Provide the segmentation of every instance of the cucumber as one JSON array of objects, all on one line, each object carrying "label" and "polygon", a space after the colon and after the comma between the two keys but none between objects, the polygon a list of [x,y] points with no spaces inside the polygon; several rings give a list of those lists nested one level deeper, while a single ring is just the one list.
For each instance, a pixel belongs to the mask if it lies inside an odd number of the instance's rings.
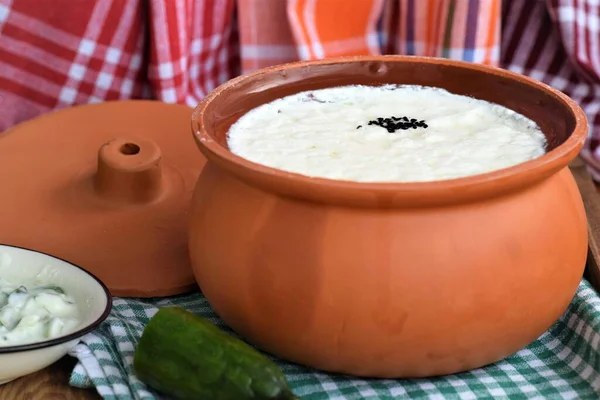
[{"label": "cucumber", "polygon": [[153,388],[178,399],[187,400],[209,399],[214,400],[243,400],[247,399],[266,400],[297,400],[289,388],[284,374],[273,362],[244,342],[227,334],[208,321],[179,307],[166,307],[160,309],[153,317],[145,328],[135,351],[133,363],[134,371],[138,378]]}]

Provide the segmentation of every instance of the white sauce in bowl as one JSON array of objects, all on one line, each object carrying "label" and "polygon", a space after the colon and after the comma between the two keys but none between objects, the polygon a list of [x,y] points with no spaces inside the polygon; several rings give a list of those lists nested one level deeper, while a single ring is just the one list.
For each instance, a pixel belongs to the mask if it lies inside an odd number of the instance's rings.
[{"label": "white sauce in bowl", "polygon": [[[481,100],[454,94],[439,88],[408,85],[386,85],[382,86],[350,86],[336,87],[294,94],[257,107],[241,117],[228,131],[228,146],[234,154],[259,164],[313,177],[364,182],[417,182],[443,180],[475,175],[505,168],[537,158],[545,153],[546,139],[535,122],[507,108]],[[415,119],[418,127],[391,131],[368,121],[396,117],[391,122],[396,125]]]},{"label": "white sauce in bowl", "polygon": [[59,337],[74,331],[79,323],[78,308],[73,299],[66,294],[62,288],[51,285],[29,286],[16,284],[0,278],[0,346],[11,346],[39,342]]}]

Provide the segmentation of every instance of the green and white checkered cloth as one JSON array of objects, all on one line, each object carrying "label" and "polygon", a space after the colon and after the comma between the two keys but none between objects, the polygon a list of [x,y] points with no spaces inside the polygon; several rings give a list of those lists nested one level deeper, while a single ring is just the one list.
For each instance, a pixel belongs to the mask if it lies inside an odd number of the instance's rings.
[{"label": "green and white checkered cloth", "polygon": [[[289,363],[277,361],[286,374],[291,388],[300,398],[308,400],[333,399],[522,399],[600,399],[600,298],[584,279],[566,313],[545,333],[531,345],[501,362],[465,373],[431,379],[407,380],[368,380],[336,375],[330,375]],[[78,387],[94,387],[106,399],[165,399],[148,388],[135,377],[131,369],[134,349],[145,325],[159,307],[176,305],[183,307],[211,320],[226,331],[231,332],[217,316],[200,293],[160,299],[114,299],[114,307],[108,319],[94,332],[85,336],[71,354],[79,360],[71,376],[70,385]]]}]

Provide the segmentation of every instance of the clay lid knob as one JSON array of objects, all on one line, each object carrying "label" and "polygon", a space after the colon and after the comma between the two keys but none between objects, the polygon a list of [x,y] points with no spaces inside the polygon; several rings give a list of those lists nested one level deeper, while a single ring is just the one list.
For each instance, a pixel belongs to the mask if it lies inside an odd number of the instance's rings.
[{"label": "clay lid knob", "polygon": [[132,139],[115,139],[103,145],[100,149],[98,155],[98,167],[95,179],[95,187],[97,194],[108,200],[124,203],[146,203],[157,199],[162,192],[161,152],[159,146],[149,139]]}]

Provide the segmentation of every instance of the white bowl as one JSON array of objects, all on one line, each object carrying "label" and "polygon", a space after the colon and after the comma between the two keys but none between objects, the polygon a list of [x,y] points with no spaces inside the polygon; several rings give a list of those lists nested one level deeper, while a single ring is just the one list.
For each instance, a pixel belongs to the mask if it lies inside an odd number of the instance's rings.
[{"label": "white bowl", "polygon": [[61,259],[43,253],[8,245],[0,245],[0,277],[16,283],[28,284],[45,268],[44,275],[48,277],[47,284],[56,285],[64,289],[67,294],[73,298],[78,306],[80,315],[80,322],[75,331],[66,335],[49,340],[16,346],[0,346],[0,385],[20,377],[43,369],[66,355],[68,351],[76,345],[81,337],[98,327],[107,317],[112,307],[112,300],[108,289],[98,278],[81,268]]}]

